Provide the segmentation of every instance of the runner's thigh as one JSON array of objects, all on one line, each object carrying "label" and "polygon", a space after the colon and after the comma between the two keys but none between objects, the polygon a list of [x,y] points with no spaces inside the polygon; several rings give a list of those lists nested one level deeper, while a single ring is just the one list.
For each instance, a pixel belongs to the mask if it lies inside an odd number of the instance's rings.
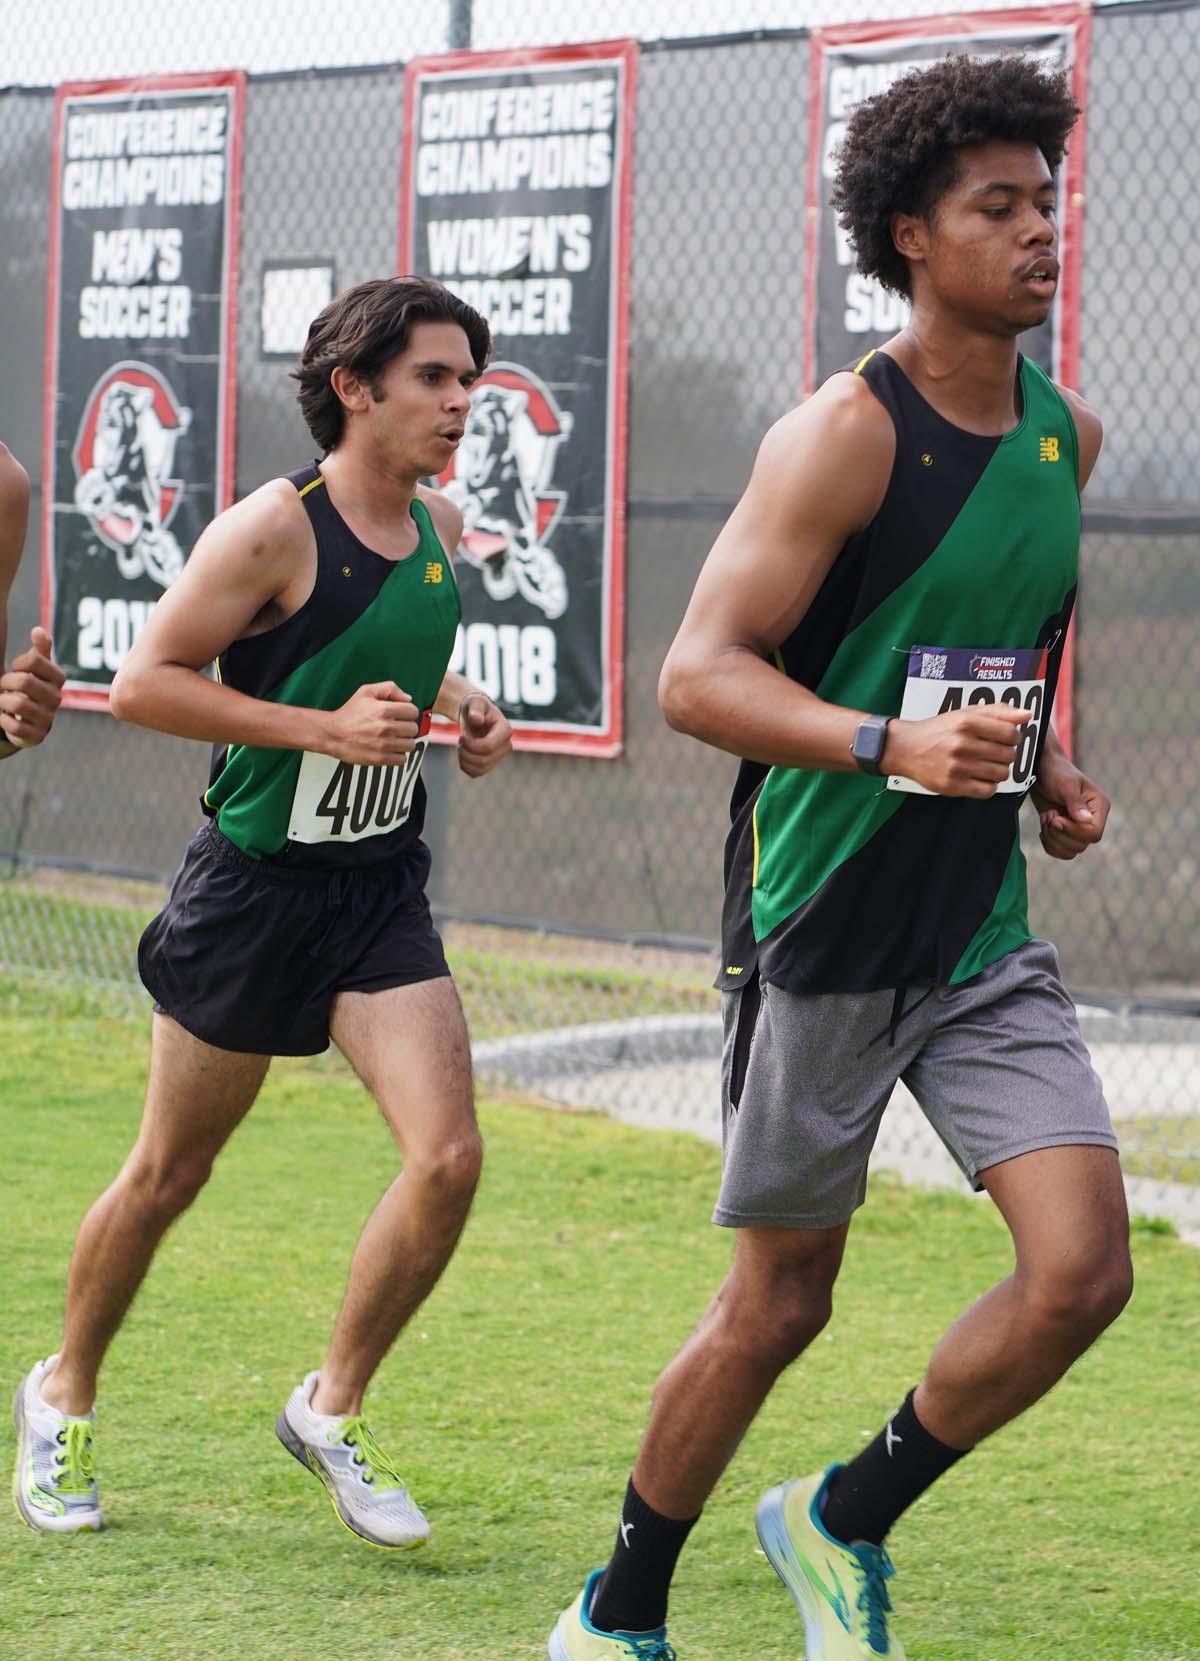
[{"label": "runner's thigh", "polygon": [[1102,1088],[1080,1034],[1074,1006],[1062,982],[1055,948],[1046,941],[1030,940],[961,986],[939,989],[932,1000],[934,1025],[918,1055],[904,1071],[904,1080],[969,1181],[980,1189],[979,1172],[998,1163],[1041,1148],[1074,1145],[1118,1147]]},{"label": "runner's thigh", "polygon": [[342,991],[334,998],[330,1026],[333,1039],[375,1099],[405,1154],[476,1131],[469,1041],[461,1004],[452,979],[444,976],[374,992]]},{"label": "runner's thigh", "polygon": [[149,1085],[138,1141],[139,1150],[166,1159],[185,1153],[217,1153],[254,1102],[270,1065],[270,1057],[218,1049],[193,1035],[161,1011],[153,1016]]}]

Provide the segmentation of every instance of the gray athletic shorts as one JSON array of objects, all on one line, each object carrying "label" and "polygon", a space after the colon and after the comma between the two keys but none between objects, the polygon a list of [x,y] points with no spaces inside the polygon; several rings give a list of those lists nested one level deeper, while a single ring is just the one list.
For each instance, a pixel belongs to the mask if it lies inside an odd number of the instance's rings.
[{"label": "gray athletic shorts", "polygon": [[1091,1065],[1052,944],[1029,941],[962,985],[906,991],[898,1008],[894,992],[798,994],[757,983],[723,996],[724,1050],[722,1071],[723,1177],[713,1221],[723,1226],[833,1227],[847,1220],[865,1197],[867,1165],[885,1107],[897,1080],[902,1078],[968,1180],[980,1189],[979,1173],[994,1164],[1046,1146],[1085,1144],[1118,1147],[1101,1085]]}]

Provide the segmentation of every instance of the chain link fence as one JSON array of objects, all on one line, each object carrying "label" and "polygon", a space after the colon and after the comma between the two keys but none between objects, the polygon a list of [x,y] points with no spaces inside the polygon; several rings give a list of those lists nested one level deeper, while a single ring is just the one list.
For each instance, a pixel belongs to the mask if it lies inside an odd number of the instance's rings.
[{"label": "chain link fence", "polygon": [[[615,761],[524,752],[488,781],[466,782],[439,749],[427,758],[434,891],[487,1075],[654,1123],[716,1132],[717,996],[711,989],[731,760],[668,731],[655,706],[656,675],[704,556],[745,483],[761,433],[799,397],[803,350],[811,32],[828,24],[953,10],[880,0],[724,4],[724,0],[454,0],[413,9],[351,4],[330,31],[316,4],[211,5],[186,17],[134,3],[88,8],[47,0],[35,29],[29,11],[0,3],[11,82],[0,94],[0,245],[5,295],[0,340],[8,390],[2,436],[31,472],[34,527],[41,526],[43,383],[55,82],[233,67],[247,68],[236,324],[238,496],[310,457],[284,358],[264,348],[261,299],[271,270],[327,256],[339,288],[396,269],[406,60],[456,46],[485,51],[630,36],[640,39],[632,191],[624,746]],[[1200,402],[1188,336],[1200,222],[1193,181],[1200,154],[1200,3],[1150,0],[1096,8],[1091,40],[1080,388],[1106,418],[1107,445],[1087,495],[1076,665],[1076,756],[1115,801],[1104,846],[1066,867],[1029,848],[1034,926],[1056,940],[1122,1134],[1135,1203],[1200,1228],[1200,516]],[[0,768],[0,961],[8,972],[80,978],[137,1007],[135,940],[197,820],[206,748],[118,725],[105,714],[71,710],[42,750]],[[918,1179],[941,1180],[946,1157],[911,1105],[898,1098],[881,1137],[880,1157]],[[10,605],[10,642],[26,634],[39,610],[39,531],[34,528]]]}]

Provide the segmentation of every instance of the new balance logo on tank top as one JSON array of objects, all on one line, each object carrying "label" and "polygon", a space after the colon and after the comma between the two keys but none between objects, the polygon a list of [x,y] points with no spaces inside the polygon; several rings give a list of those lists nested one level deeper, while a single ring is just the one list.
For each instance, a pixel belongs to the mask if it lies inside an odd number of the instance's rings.
[{"label": "new balance logo on tank top", "polygon": [[[914,676],[948,677],[942,708],[999,697],[1032,708],[1039,732],[1019,760],[1015,786],[984,801],[888,789],[880,776],[742,764],[735,787],[726,857],[721,988],[734,991],[757,967],[765,982],[805,993],[959,984],[1028,940],[1025,861],[1019,846],[1017,812],[1034,778],[1048,723],[1077,581],[1080,525],[1077,436],[1070,409],[1046,375],[1026,358],[1018,360],[1023,412],[1017,428],[999,438],[972,435],[940,417],[887,354],[876,350],[855,368],[890,414],[896,431],[896,460],[883,504],[869,527],[846,542],[806,615],[776,655],[780,669],[831,703],[895,717]],[[910,708],[938,695],[925,684],[910,690]]]},{"label": "new balance logo on tank top", "polygon": [[270,631],[234,642],[217,661],[220,680],[251,696],[293,706],[335,711],[363,685],[390,679],[406,691],[422,713],[420,741],[404,763],[393,766],[353,764],[315,753],[237,745],[217,748],[203,805],[225,836],[252,858],[284,859],[291,865],[348,867],[375,864],[418,842],[424,821],[426,791],[419,775],[432,709],[448,665],[462,609],[451,565],[424,504],[414,498],[411,512],[420,534],[417,549],[402,560],[387,559],[363,545],[334,508],[317,464],[288,476],[303,501],[316,537],[317,567],[313,593],[298,611]]}]

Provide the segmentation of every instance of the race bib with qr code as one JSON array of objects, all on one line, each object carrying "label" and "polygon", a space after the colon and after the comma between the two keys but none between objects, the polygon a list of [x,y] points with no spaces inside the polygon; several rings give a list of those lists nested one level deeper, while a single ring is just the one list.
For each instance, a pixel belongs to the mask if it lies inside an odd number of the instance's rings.
[{"label": "race bib with qr code", "polygon": [[300,843],[355,842],[393,832],[408,820],[428,738],[430,719],[427,711],[422,717],[414,748],[401,763],[391,765],[344,762],[320,753],[304,751],[296,783],[287,837]]},{"label": "race bib with qr code", "polygon": [[[1030,711],[1030,719],[1024,726],[1018,753],[1006,779],[997,785],[997,793],[1026,792],[1034,782],[1033,767],[1042,725],[1049,648],[1036,648],[1011,651],[915,646],[911,647],[900,718],[920,720],[965,707],[1001,704]],[[894,775],[887,778],[887,789],[926,795],[937,795],[909,778]]]}]

